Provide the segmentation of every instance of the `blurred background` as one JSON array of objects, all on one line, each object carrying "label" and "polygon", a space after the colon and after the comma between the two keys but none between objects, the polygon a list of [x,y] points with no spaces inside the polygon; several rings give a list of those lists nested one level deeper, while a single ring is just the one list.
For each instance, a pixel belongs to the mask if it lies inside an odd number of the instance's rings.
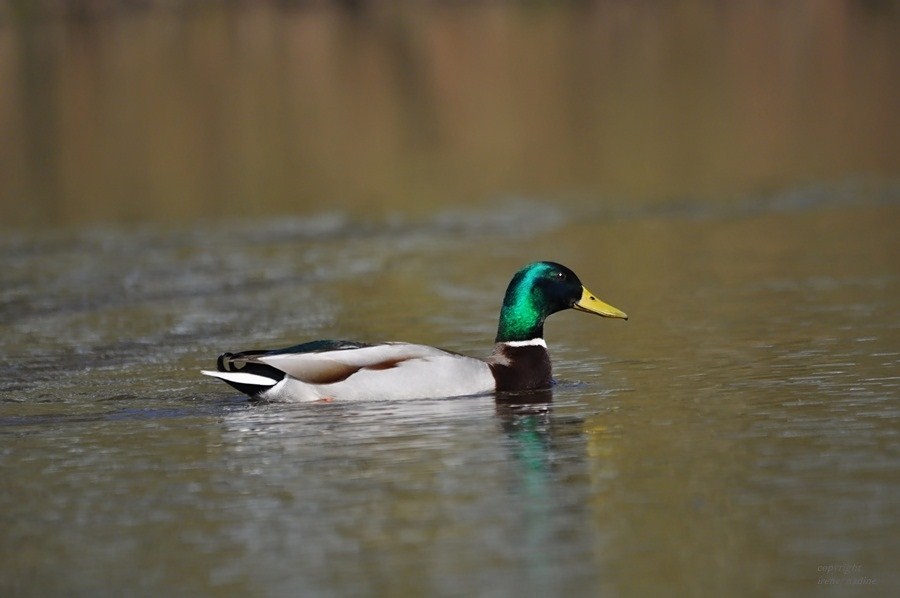
[{"label": "blurred background", "polygon": [[577,198],[606,205],[658,205],[687,199],[720,202],[797,186],[865,179],[881,185],[900,174],[900,11],[893,1],[812,0],[783,2],[365,2],[283,2],[142,0],[4,0],[0,12],[0,229],[75,226],[94,223],[193,223],[200,219],[298,215],[334,210],[370,215],[418,215],[449,206],[466,208],[508,196],[563,200]]}]

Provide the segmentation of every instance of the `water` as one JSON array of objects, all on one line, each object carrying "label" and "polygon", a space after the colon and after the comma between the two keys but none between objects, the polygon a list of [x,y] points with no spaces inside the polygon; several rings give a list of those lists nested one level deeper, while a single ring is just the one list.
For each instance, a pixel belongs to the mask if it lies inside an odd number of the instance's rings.
[{"label": "water", "polygon": [[[692,2],[660,5],[605,3],[368,6],[345,13],[326,6],[148,3],[10,3],[0,6],[0,514],[0,595],[352,596],[356,595],[539,596],[819,596],[829,584],[839,595],[892,596],[900,593],[900,212],[896,6],[817,0],[766,5]],[[539,258],[566,263],[600,297],[630,314],[628,323],[568,312],[552,316],[545,328],[558,384],[519,403],[487,397],[324,404],[251,404],[225,384],[201,376],[221,351],[282,346],[319,338],[413,341],[483,357],[490,350],[502,295],[513,271]]]},{"label": "water", "polygon": [[[359,220],[332,213],[313,218],[187,228],[100,229],[4,239],[2,355],[6,355],[0,403],[3,588],[16,594],[175,593],[212,595],[261,594],[636,595],[663,593],[813,595],[820,580],[875,580],[879,596],[898,588],[900,329],[897,189],[864,190],[850,186],[794,190],[726,210],[697,205],[614,213],[588,205],[516,200],[474,213],[444,212],[416,221]],[[512,405],[486,397],[426,401],[309,405],[250,405],[228,387],[197,375],[222,350],[279,345],[318,337],[412,340],[483,356],[489,349],[506,280],[521,263],[541,257],[566,262],[595,292],[632,315],[627,324],[569,312],[552,317],[546,328],[559,384],[532,404]],[[824,573],[828,565],[859,566],[852,573]],[[869,596],[871,587],[843,586]]]}]

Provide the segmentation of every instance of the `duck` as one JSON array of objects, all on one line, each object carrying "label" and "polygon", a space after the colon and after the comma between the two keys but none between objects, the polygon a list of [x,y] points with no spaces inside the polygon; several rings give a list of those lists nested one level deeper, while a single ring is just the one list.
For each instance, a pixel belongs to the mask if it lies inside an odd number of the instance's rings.
[{"label": "duck", "polygon": [[629,319],[624,312],[600,300],[584,286],[572,270],[556,262],[540,261],[526,265],[512,276],[502,303],[493,351],[484,359],[468,356],[427,345],[404,342],[383,342],[375,344],[342,340],[317,340],[285,348],[224,353],[217,358],[217,370],[203,370],[201,374],[222,380],[254,401],[276,402],[341,401],[442,398],[495,393],[515,393],[548,389],[553,383],[551,362],[543,332],[544,320],[552,314],[570,309],[608,318]]}]

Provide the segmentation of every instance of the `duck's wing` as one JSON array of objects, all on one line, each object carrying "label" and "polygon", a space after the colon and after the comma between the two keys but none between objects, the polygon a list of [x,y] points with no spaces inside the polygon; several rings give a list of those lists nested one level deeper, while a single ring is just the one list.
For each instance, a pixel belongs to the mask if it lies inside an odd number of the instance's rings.
[{"label": "duck's wing", "polygon": [[455,355],[432,346],[406,343],[386,343],[370,345],[346,341],[315,341],[287,348],[267,351],[250,351],[234,354],[226,353],[219,357],[217,364],[219,372],[240,372],[273,378],[271,368],[307,384],[328,384],[342,381],[360,370],[384,370],[396,367],[405,361],[424,358]]}]

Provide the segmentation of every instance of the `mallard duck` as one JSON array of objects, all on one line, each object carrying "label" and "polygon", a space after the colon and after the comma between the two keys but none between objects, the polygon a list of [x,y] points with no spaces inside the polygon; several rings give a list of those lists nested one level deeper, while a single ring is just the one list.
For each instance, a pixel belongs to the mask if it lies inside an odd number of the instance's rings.
[{"label": "mallard duck", "polygon": [[484,360],[424,345],[396,342],[373,344],[334,340],[320,340],[281,349],[225,353],[217,358],[217,371],[201,371],[206,375],[219,378],[253,399],[284,402],[378,399],[418,399],[480,394],[498,391],[523,391],[549,388],[552,383],[551,363],[543,336],[543,323],[549,315],[569,308],[606,317],[628,319],[625,313],[598,299],[584,287],[573,271],[557,263],[544,261],[527,265],[513,276],[504,296],[493,353]]}]

